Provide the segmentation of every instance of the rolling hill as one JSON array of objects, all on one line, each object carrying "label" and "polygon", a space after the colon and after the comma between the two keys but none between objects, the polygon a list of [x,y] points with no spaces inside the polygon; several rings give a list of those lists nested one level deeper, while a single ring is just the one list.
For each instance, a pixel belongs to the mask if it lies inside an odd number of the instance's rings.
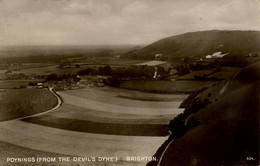
[{"label": "rolling hill", "polygon": [[[179,138],[176,138],[166,149],[160,164],[162,166],[181,165],[179,166],[194,165],[204,166],[212,165],[216,166],[247,165],[259,165],[259,101],[260,69],[260,64],[259,62],[245,68],[228,80],[222,88],[216,87],[211,88],[211,92],[218,90],[211,98],[215,98],[211,103],[197,112],[192,114],[186,120],[187,124],[190,118],[200,123],[187,130],[184,135]],[[202,92],[199,97],[205,96]],[[207,95],[210,91],[206,91]]]},{"label": "rolling hill", "polygon": [[209,54],[212,54],[219,51],[223,53],[230,53],[227,55],[236,55],[234,56],[243,55],[241,56],[252,54],[260,53],[260,31],[223,31],[213,30],[211,31],[206,31],[192,32],[174,36],[168,37],[155,42],[141,49],[137,50],[133,50],[126,53],[121,57],[124,58],[150,59],[154,59],[155,54],[163,54],[164,59],[172,60],[176,58],[191,57],[204,57]]}]

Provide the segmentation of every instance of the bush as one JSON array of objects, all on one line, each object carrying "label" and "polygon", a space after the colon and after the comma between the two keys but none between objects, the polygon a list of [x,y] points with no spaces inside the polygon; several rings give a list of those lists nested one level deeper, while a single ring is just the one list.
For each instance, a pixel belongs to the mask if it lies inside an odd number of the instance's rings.
[{"label": "bush", "polygon": [[120,87],[120,83],[119,79],[115,78],[109,78],[103,83],[106,85],[114,87]]},{"label": "bush", "polygon": [[88,68],[87,69],[81,70],[77,72],[77,74],[82,76],[83,75],[90,75],[88,74],[92,73],[92,69]]},{"label": "bush", "polygon": [[189,129],[197,126],[200,125],[200,121],[198,120],[194,117],[191,117],[187,119],[186,122],[185,127],[186,125],[186,129]]},{"label": "bush", "polygon": [[174,138],[178,138],[182,136],[185,132],[186,130],[185,126],[185,122],[186,116],[184,114],[180,114],[172,120],[170,121],[168,129],[172,134]]}]

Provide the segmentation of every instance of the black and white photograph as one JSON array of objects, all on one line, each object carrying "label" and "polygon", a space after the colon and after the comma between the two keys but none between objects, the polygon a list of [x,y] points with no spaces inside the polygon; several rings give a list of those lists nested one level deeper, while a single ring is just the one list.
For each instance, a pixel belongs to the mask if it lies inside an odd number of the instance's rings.
[{"label": "black and white photograph", "polygon": [[260,95],[260,0],[91,0],[0,0],[0,166],[259,166],[259,137],[260,125],[259,121]]}]

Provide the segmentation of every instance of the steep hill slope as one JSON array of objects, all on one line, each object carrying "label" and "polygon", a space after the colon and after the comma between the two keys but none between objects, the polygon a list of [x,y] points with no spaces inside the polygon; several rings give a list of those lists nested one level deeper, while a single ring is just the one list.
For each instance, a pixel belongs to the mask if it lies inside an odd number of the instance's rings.
[{"label": "steep hill slope", "polygon": [[154,59],[154,54],[163,54],[164,58],[168,58],[170,60],[175,58],[186,57],[204,57],[209,54],[213,54],[215,52],[220,51],[225,53],[229,52],[229,55],[245,55],[258,53],[259,55],[260,49],[260,31],[220,31],[215,30],[211,31],[207,31],[193,32],[179,35],[165,38],[155,42],[147,46],[142,49],[135,51],[129,52],[122,56],[124,58],[152,59]]},{"label": "steep hill slope", "polygon": [[170,166],[174,165],[179,166],[193,165],[202,166],[213,165],[217,166],[221,165],[225,166],[242,165],[259,165],[259,96],[260,76],[260,63],[257,63],[244,69],[229,80],[216,96],[216,100],[200,110],[196,113],[192,114],[188,119],[196,119],[199,125],[188,130],[186,132],[183,136],[174,140],[165,151],[161,161],[161,166]]}]

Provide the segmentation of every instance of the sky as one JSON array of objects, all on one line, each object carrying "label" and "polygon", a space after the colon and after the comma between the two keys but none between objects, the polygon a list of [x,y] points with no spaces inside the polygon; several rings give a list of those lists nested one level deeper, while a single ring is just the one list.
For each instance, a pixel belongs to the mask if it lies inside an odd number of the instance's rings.
[{"label": "sky", "polygon": [[0,0],[0,45],[102,45],[106,45],[149,44],[166,37],[189,32],[207,30],[260,30],[260,0],[178,0]]}]

